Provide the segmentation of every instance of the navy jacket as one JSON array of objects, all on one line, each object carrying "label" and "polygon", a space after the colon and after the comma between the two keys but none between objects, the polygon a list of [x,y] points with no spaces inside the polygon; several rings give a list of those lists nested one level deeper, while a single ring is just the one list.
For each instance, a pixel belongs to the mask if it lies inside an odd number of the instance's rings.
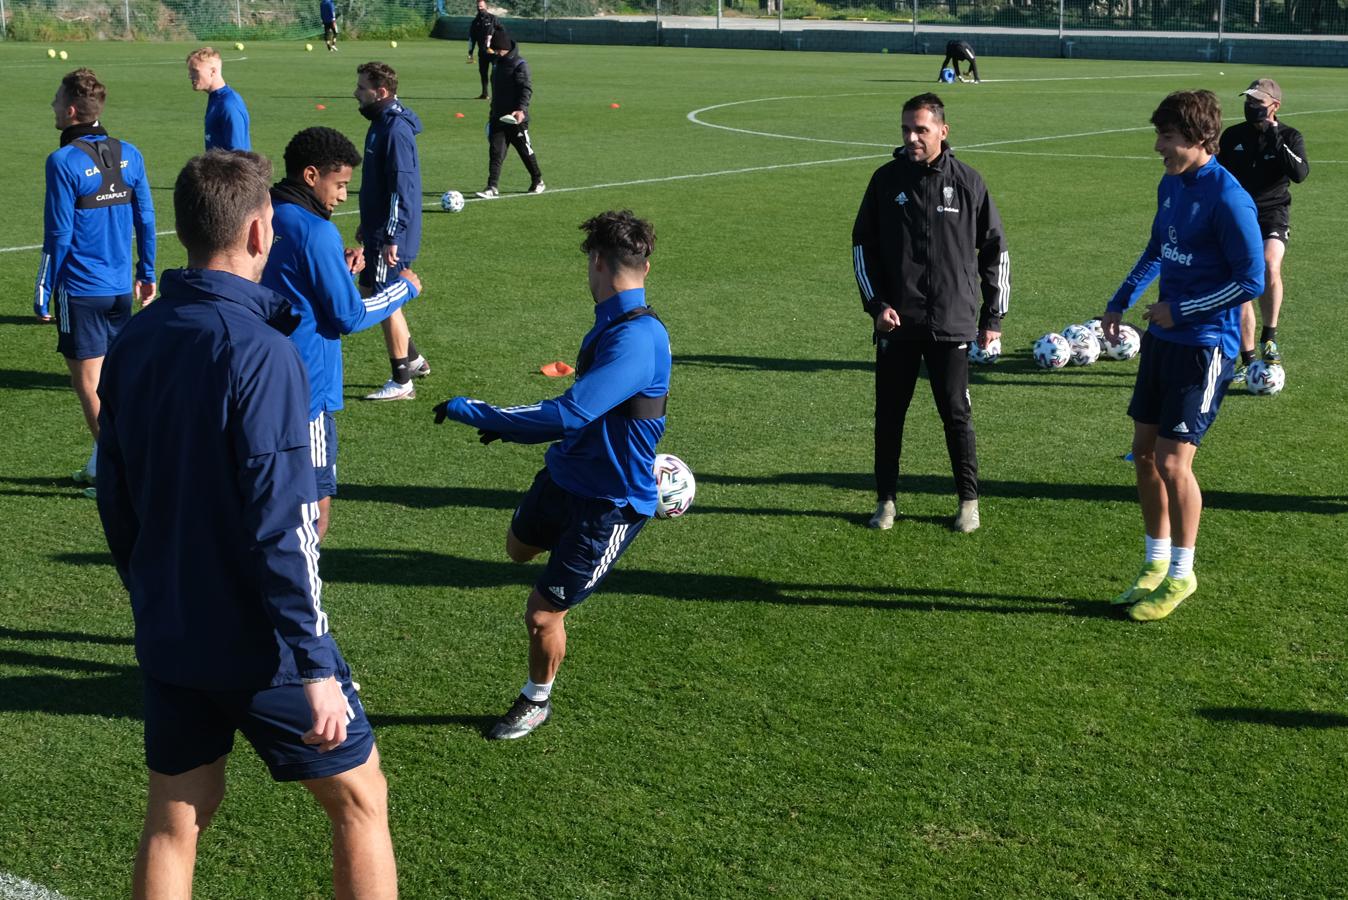
[{"label": "navy jacket", "polygon": [[416,138],[423,126],[415,113],[405,107],[395,97],[376,112],[367,132],[359,197],[360,220],[364,244],[377,249],[392,243],[397,243],[400,261],[409,262],[418,255],[421,235],[421,178]]},{"label": "navy jacket", "polygon": [[308,439],[309,390],[299,353],[282,331],[295,325],[286,300],[268,289],[225,272],[187,269],[164,272],[161,297],[127,324],[107,355],[102,371],[98,487],[99,513],[119,575],[131,595],[137,659],[146,675],[170,684],[205,690],[252,689],[325,677],[345,668],[328,628],[318,571],[317,494]]},{"label": "navy jacket", "polygon": [[530,107],[533,90],[528,62],[520,54],[519,46],[515,45],[506,57],[496,57],[492,77],[492,92],[490,106],[489,121],[494,126],[502,116],[521,110],[525,115],[522,125],[527,125],[530,120]]}]

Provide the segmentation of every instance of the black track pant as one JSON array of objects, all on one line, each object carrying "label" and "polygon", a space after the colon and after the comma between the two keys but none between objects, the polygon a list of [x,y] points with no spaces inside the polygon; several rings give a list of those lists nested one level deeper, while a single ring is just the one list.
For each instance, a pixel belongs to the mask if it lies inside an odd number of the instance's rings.
[{"label": "black track pant", "polygon": [[978,495],[977,461],[968,390],[968,369],[967,344],[956,342],[881,340],[877,346],[875,396],[874,463],[877,497],[882,500],[896,497],[904,423],[918,378],[921,362],[925,360],[934,400],[943,422],[947,446],[958,495],[961,500],[976,499]]},{"label": "black track pant", "polygon": [[947,55],[942,62],[941,68],[938,73],[953,64],[954,70],[957,77],[960,75],[959,62],[963,61],[967,61],[969,65],[969,74],[975,81],[979,80],[976,59],[972,57],[965,59],[958,57],[952,57]]},{"label": "black track pant", "polygon": [[492,121],[489,135],[490,157],[488,185],[492,187],[498,186],[501,168],[507,153],[507,144],[514,146],[530,175],[533,183],[539,182],[542,178],[540,169],[530,141],[527,125],[509,125],[496,121]]},{"label": "black track pant", "polygon": [[488,86],[491,61],[490,54],[485,50],[480,50],[478,58],[478,66],[481,83],[481,94],[486,95],[488,92]]}]

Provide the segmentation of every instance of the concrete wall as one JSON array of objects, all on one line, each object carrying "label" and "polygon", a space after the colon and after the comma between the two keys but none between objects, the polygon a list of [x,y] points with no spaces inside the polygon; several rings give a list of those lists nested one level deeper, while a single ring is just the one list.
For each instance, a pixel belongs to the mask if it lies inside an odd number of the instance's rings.
[{"label": "concrete wall", "polygon": [[[969,31],[922,31],[917,34],[889,29],[799,28],[798,22],[781,34],[774,27],[713,29],[681,27],[657,27],[653,21],[619,21],[594,17],[590,19],[505,19],[508,30],[523,43],[603,44],[769,50],[916,53],[942,55],[947,40],[969,36]],[[1348,67],[1348,41],[1287,38],[1224,38],[1220,43],[1211,35],[1190,36],[1092,33],[1070,33],[1061,41],[1056,34],[1002,32],[978,34],[974,39],[980,58],[997,56],[1219,62],[1285,66]],[[470,16],[439,18],[432,37],[466,41]]]}]

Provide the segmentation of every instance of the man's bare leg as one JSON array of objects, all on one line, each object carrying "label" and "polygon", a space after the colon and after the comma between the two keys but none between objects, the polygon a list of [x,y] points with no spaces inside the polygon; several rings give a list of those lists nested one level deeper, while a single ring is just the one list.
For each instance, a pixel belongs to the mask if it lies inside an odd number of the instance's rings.
[{"label": "man's bare leg", "polygon": [[402,309],[398,309],[380,324],[384,335],[388,355],[390,359],[404,359],[408,356],[409,348],[410,332]]},{"label": "man's bare leg", "polygon": [[89,432],[96,442],[99,434],[98,418],[100,410],[100,403],[97,392],[104,356],[87,359],[65,359],[70,375],[72,388],[79,399]]},{"label": "man's bare leg", "polygon": [[380,767],[378,750],[374,748],[366,762],[360,766],[337,775],[302,782],[323,807],[332,824],[333,885],[336,900],[391,900],[397,896],[396,865],[388,822],[387,783]]},{"label": "man's bare leg", "polygon": [[208,825],[224,796],[226,755],[214,762],[171,777],[150,770],[147,808],[143,832],[135,863],[133,897],[137,900],[180,900],[191,896],[198,837]]}]

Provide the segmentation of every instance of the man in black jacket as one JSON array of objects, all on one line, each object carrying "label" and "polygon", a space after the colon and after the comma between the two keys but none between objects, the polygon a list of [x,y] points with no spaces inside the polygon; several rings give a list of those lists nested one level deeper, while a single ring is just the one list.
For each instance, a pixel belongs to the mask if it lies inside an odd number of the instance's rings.
[{"label": "man in black jacket", "polygon": [[[941,68],[938,73],[938,81],[942,80],[941,75],[948,66],[953,66],[953,73],[962,83],[971,80],[975,83],[980,83],[977,67],[976,56],[972,46],[967,40],[960,40],[948,41]],[[969,78],[960,74],[960,62],[967,62],[969,67]]]},{"label": "man in black jacket", "polygon": [[[1255,201],[1263,241],[1266,267],[1265,291],[1258,299],[1263,326],[1259,341],[1264,360],[1271,364],[1282,362],[1276,336],[1279,313],[1283,297],[1281,267],[1289,236],[1291,198],[1288,182],[1302,183],[1310,172],[1300,131],[1277,121],[1276,115],[1281,106],[1281,88],[1273,79],[1257,79],[1241,94],[1245,99],[1245,122],[1228,127],[1220,137],[1218,160],[1240,183]],[[1248,365],[1255,359],[1255,317],[1252,302],[1242,308],[1241,337],[1241,362],[1233,383],[1244,384]]]},{"label": "man in black jacket", "polygon": [[488,94],[487,90],[490,64],[492,59],[491,47],[493,35],[501,27],[497,18],[487,10],[486,0],[477,0],[477,13],[469,28],[469,45],[467,62],[472,64],[475,47],[480,50],[478,66],[481,84],[481,92],[477,99],[487,99]]},{"label": "man in black jacket", "polygon": [[873,318],[877,345],[875,393],[875,473],[878,504],[869,526],[885,530],[893,526],[903,426],[921,364],[925,360],[935,402],[942,418],[959,500],[954,529],[967,534],[979,527],[977,463],[968,386],[968,342],[977,338],[980,347],[999,337],[1010,294],[1009,255],[998,212],[980,175],[950,152],[943,103],[937,95],[926,92],[905,102],[902,115],[904,146],[871,177],[853,228],[853,262],[864,309]]},{"label": "man in black jacket", "polygon": [[489,177],[487,186],[475,196],[490,200],[499,196],[498,186],[501,167],[507,153],[507,144],[514,146],[531,177],[531,184],[527,192],[533,194],[543,193],[545,187],[540,168],[532,147],[528,129],[532,87],[529,67],[510,35],[499,27],[494,34],[489,52],[497,56],[492,78],[492,91],[488,132],[489,148]]}]

